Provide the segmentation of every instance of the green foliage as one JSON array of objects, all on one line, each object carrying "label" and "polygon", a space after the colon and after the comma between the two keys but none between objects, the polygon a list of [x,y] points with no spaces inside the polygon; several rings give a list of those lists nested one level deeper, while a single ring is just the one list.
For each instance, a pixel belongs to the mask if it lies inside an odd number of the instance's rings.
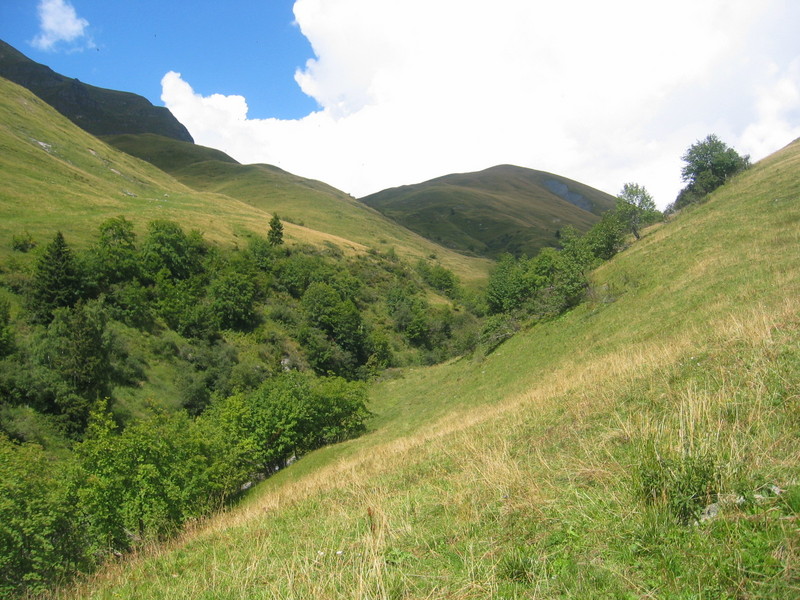
[{"label": "green foliage", "polygon": [[4,435],[0,434],[0,596],[6,598],[25,593],[41,593],[77,569],[86,567],[90,561],[82,546],[85,533],[81,529],[79,511],[70,478],[71,464],[56,463],[38,446],[30,444],[17,445],[10,442]]},{"label": "green foliage", "polygon": [[83,279],[77,263],[61,232],[57,232],[52,242],[45,248],[44,252],[38,260],[35,267],[29,300],[30,309],[35,322],[42,323],[49,323],[56,309],[73,306],[82,295],[83,287]]},{"label": "green foliage", "polygon": [[670,210],[678,210],[689,204],[700,201],[706,196],[722,185],[732,176],[750,167],[750,160],[748,155],[740,156],[735,150],[722,141],[716,135],[712,134],[704,139],[693,144],[681,158],[685,164],[681,172],[682,180],[688,184],[679,194]]},{"label": "green foliage", "polygon": [[282,291],[286,291],[294,298],[301,298],[310,284],[315,281],[327,281],[335,276],[335,270],[324,261],[321,257],[302,253],[294,253],[275,262],[273,269],[276,277],[275,287]]},{"label": "green foliage", "polygon": [[636,474],[640,498],[647,503],[663,505],[680,523],[687,524],[693,522],[697,518],[704,507],[715,501],[720,489],[721,469],[718,459],[708,454],[676,453],[660,451],[651,445],[645,449]]},{"label": "green foliage", "polygon": [[30,233],[31,232],[26,231],[19,234],[14,234],[12,237],[12,242],[11,246],[13,250],[20,252],[25,253],[35,248],[37,244]]},{"label": "green foliage", "polygon": [[513,336],[519,329],[519,324],[515,318],[509,314],[505,313],[501,313],[492,315],[486,319],[480,337],[480,344],[483,348],[486,354],[490,353],[506,340]]},{"label": "green foliage", "polygon": [[532,259],[516,259],[509,255],[503,256],[491,276],[487,290],[487,303],[490,314],[509,313],[523,308],[528,312],[540,317],[558,314],[580,302],[584,294],[587,285],[585,273],[594,258],[584,240],[568,230],[562,236],[563,247],[561,251],[546,247]]},{"label": "green foliage", "polygon": [[201,262],[206,250],[205,245],[199,233],[193,232],[187,235],[176,222],[159,220],[149,223],[141,251],[142,269],[147,278],[154,281],[160,272],[164,271],[173,279],[186,279],[200,271]]},{"label": "green foliage", "polygon": [[273,214],[269,224],[270,227],[268,233],[268,243],[272,246],[278,246],[283,244],[283,226],[280,219],[277,214]]},{"label": "green foliage", "polygon": [[140,266],[135,244],[136,238],[132,223],[123,216],[108,219],[99,226],[99,239],[91,250],[87,261],[91,266],[91,271],[102,289],[106,290],[112,285],[132,281],[140,275]]},{"label": "green foliage", "polygon": [[207,293],[210,299],[210,309],[216,320],[222,328],[235,329],[246,329],[253,324],[255,316],[255,305],[257,297],[257,291],[255,277],[245,269],[226,268],[216,274],[209,284]]},{"label": "green foliage", "polygon": [[433,288],[451,298],[455,297],[458,287],[458,280],[454,273],[441,265],[436,263],[432,264],[421,258],[416,265],[416,269],[424,281]]},{"label": "green foliage", "polygon": [[647,191],[644,186],[634,183],[626,183],[618,196],[615,210],[619,219],[636,238],[640,240],[640,226],[651,224],[660,218],[660,214],[651,195]]},{"label": "green foliage", "polygon": [[65,417],[73,434],[79,434],[86,425],[90,410],[95,401],[108,394],[112,374],[110,344],[105,331],[106,317],[102,307],[95,303],[84,304],[80,303],[76,307],[57,309],[38,347],[39,362],[50,371],[58,383],[55,387],[54,409]]},{"label": "green foliage", "polygon": [[584,237],[585,243],[592,255],[601,260],[608,260],[620,251],[624,246],[626,230],[630,232],[630,223],[626,225],[625,220],[620,214],[619,210],[614,210],[605,212],[600,221],[591,228]]},{"label": "green foliage", "polygon": [[14,333],[11,325],[10,312],[10,306],[8,301],[4,298],[0,298],[0,359],[12,353],[15,347],[14,338]]},{"label": "green foliage", "polygon": [[524,263],[509,254],[503,254],[492,272],[487,287],[486,295],[489,314],[497,314],[517,309],[523,304],[529,292],[526,280]]},{"label": "green foliage", "polygon": [[101,407],[94,415],[85,440],[77,450],[85,478],[80,491],[81,506],[85,515],[89,537],[96,545],[95,551],[126,550],[138,540],[152,539],[173,533],[189,518],[206,514],[221,501],[219,487],[209,481],[207,467],[214,459],[209,446],[184,413],[169,413],[154,411],[146,418],[120,432],[116,431],[112,421]]},{"label": "green foliage", "polygon": [[250,436],[254,446],[260,450],[256,456],[261,469],[268,470],[284,466],[287,460],[294,456],[298,457],[323,445],[342,440],[362,432],[368,413],[365,404],[365,388],[360,383],[350,383],[338,378],[325,378],[317,380],[295,372],[290,372],[268,381],[245,400],[249,406],[251,423],[243,433]]}]

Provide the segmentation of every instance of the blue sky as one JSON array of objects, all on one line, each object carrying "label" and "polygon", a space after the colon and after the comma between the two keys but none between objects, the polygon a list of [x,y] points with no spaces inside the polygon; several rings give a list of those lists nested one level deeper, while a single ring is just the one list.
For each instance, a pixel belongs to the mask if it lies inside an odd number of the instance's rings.
[{"label": "blue sky", "polygon": [[241,94],[248,97],[251,117],[298,118],[317,108],[316,101],[303,93],[294,81],[294,72],[313,57],[311,46],[295,24],[291,0],[228,0],[224,2],[205,0],[182,1],[166,0],[74,0],[60,4],[74,7],[75,19],[86,21],[83,33],[72,40],[57,40],[48,48],[37,47],[33,42],[41,32],[37,0],[1,0],[0,5],[0,38],[35,60],[63,74],[97,86],[135,92],[161,106],[161,78],[170,70],[181,72],[200,93]]},{"label": "blue sky", "polygon": [[507,163],[558,173],[616,195],[628,181],[646,186],[661,208],[673,200],[680,189],[681,155],[695,142],[713,133],[756,161],[800,137],[800,2],[793,0],[441,0],[230,0],[225,2],[161,0],[0,0],[0,36],[36,61],[91,84],[138,93],[171,110],[199,144],[219,148],[243,163],[268,163],[330,184],[357,197],[394,186]]}]

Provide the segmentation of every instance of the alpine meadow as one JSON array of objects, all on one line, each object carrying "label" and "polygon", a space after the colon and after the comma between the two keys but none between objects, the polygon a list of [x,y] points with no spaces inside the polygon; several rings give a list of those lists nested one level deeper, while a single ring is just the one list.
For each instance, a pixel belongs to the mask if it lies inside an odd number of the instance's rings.
[{"label": "alpine meadow", "polygon": [[[76,85],[4,45],[0,52],[0,176],[0,596],[9,598],[260,599],[798,598],[800,589],[800,140],[753,164],[712,133],[683,154],[685,188],[663,215],[640,183],[627,183],[617,198],[563,176],[505,165],[380,192],[362,200],[267,164],[243,165],[222,152],[194,144],[178,122],[132,95]],[[86,97],[102,118],[71,102]],[[131,119],[131,106],[159,118]]]}]

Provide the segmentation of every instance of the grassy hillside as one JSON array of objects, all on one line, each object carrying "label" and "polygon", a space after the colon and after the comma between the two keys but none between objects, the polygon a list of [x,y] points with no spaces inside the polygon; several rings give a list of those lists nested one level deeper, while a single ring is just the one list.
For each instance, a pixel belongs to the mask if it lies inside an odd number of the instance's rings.
[{"label": "grassy hillside", "polygon": [[189,142],[193,140],[188,131],[172,114],[167,108],[154,106],[145,98],[131,93],[95,87],[54,72],[48,67],[33,61],[0,39],[0,75],[30,90],[80,127],[95,135],[150,132]]},{"label": "grassy hillside", "polygon": [[118,564],[58,597],[173,598],[790,598],[800,594],[800,547],[796,530],[800,509],[799,395],[800,372],[800,142],[795,142],[720,188],[706,203],[678,216],[593,273],[590,301],[560,318],[517,335],[484,359],[468,358],[437,367],[406,371],[372,388],[373,430],[364,437],[316,452],[261,484],[243,506],[186,532],[181,540]]},{"label": "grassy hillside", "polygon": [[504,252],[533,256],[543,247],[558,245],[558,232],[569,224],[583,233],[598,220],[600,214],[614,205],[614,198],[603,192],[557,175],[503,164],[480,172],[449,175],[418,184],[384,190],[360,200],[414,231],[449,248],[495,258]]},{"label": "grassy hillside", "polygon": [[[71,243],[82,248],[96,231],[100,222],[121,214],[141,227],[155,218],[179,221],[186,229],[198,229],[212,242],[229,246],[240,245],[246,232],[266,233],[273,211],[298,222],[285,224],[287,240],[318,245],[333,244],[349,252],[365,252],[368,246],[387,252],[390,248],[413,259],[435,255],[467,284],[475,285],[485,280],[489,261],[470,259],[444,249],[394,225],[376,213],[358,206],[351,211],[331,208],[347,196],[319,182],[309,182],[305,187],[297,181],[306,181],[281,171],[277,179],[242,175],[249,172],[270,173],[273,167],[244,167],[218,151],[161,137],[161,151],[177,165],[193,163],[198,153],[214,161],[189,179],[192,184],[202,177],[213,179],[214,167],[242,169],[225,175],[222,185],[207,185],[207,191],[190,188],[165,172],[108,145],[80,129],[25,89],[0,77],[0,178],[3,182],[0,199],[0,258],[11,256],[11,237],[27,231],[40,245],[52,237],[54,231],[60,229]],[[243,195],[245,202],[226,192],[228,184],[254,190]],[[313,222],[306,215],[325,214],[327,209],[331,217]],[[180,147],[191,157],[180,162],[175,147]],[[353,218],[353,212],[368,215],[360,220]],[[308,191],[316,185],[324,192]],[[283,191],[275,195],[276,185]]]},{"label": "grassy hillside", "polygon": [[[0,257],[8,257],[11,252],[10,241],[13,235],[27,231],[39,244],[49,240],[58,228],[77,247],[85,246],[104,220],[122,214],[140,226],[153,219],[171,219],[179,222],[188,229],[198,229],[214,242],[233,246],[245,231],[266,232],[271,215],[245,203],[220,194],[200,193],[185,186],[155,167],[112,148],[80,129],[28,91],[0,77],[0,179],[4,183],[0,192],[0,241]],[[330,235],[289,224],[286,229],[288,238],[314,243],[333,242],[352,249],[365,249],[359,245]]]},{"label": "grassy hillside", "polygon": [[474,285],[485,280],[490,263],[486,260],[464,257],[424,238],[398,225],[374,210],[361,204],[348,195],[324,183],[296,176],[277,167],[264,164],[242,165],[223,153],[213,149],[152,135],[107,136],[106,141],[117,148],[154,164],[188,186],[199,191],[220,193],[249,204],[269,214],[276,213],[283,219],[384,251],[392,248],[400,255],[416,259],[434,256],[446,267],[456,272],[465,284]]}]

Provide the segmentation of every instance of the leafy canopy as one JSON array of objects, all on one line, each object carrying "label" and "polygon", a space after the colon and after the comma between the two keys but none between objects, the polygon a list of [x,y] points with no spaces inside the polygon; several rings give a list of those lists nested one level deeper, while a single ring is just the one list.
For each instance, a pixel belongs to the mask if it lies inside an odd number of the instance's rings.
[{"label": "leafy canopy", "polygon": [[679,194],[671,209],[679,209],[689,204],[699,201],[719,187],[735,174],[746,169],[751,165],[749,155],[741,156],[731,147],[718,138],[714,133],[704,139],[693,144],[681,158],[685,164],[681,171],[682,179],[688,184]]}]

